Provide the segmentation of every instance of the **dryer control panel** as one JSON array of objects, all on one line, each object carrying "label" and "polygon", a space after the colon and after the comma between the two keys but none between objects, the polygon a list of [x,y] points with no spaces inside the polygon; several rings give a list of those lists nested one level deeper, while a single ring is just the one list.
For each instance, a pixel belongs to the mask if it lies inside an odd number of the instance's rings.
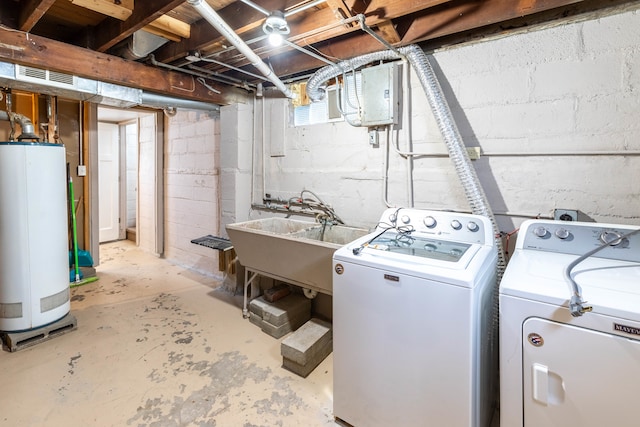
[{"label": "dryer control panel", "polygon": [[640,262],[640,228],[636,226],[617,225],[594,223],[541,220],[530,220],[523,223],[519,233],[524,235],[524,239],[520,239],[521,249],[543,251],[577,255],[582,255],[603,245],[609,245],[595,254],[594,257]]},{"label": "dryer control panel", "polygon": [[426,236],[436,236],[441,239],[445,239],[460,242],[493,246],[494,242],[491,221],[487,218],[482,216],[462,213],[426,210],[411,208],[391,208],[384,211],[378,224],[378,230],[395,227],[400,231],[410,231]]}]

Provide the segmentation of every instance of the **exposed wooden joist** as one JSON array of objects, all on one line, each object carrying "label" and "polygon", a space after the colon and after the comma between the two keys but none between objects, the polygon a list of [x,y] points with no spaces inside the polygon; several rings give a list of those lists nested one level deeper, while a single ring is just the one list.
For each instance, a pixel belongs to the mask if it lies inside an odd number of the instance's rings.
[{"label": "exposed wooden joist", "polygon": [[35,25],[55,2],[55,0],[28,0],[21,9],[19,15],[18,29],[27,32],[31,30]]},{"label": "exposed wooden joist", "polygon": [[401,38],[394,25],[392,21],[388,20],[381,23],[377,25],[381,35],[385,40],[391,44],[395,44],[400,42]]},{"label": "exposed wooden joist", "polygon": [[[412,20],[402,40],[403,45],[431,40],[446,36],[479,28],[517,18],[557,9],[560,18],[569,8],[586,0],[531,0],[516,2],[509,0],[457,0],[429,10],[422,15]],[[350,58],[362,54],[374,52],[383,49],[380,43],[365,33],[354,35],[348,39],[336,40],[319,44],[315,47],[329,56],[341,58]],[[289,52],[270,58],[270,63],[277,75],[285,76],[302,72],[326,65],[316,59],[296,52]]]},{"label": "exposed wooden joist", "polygon": [[[218,44],[221,49],[223,44],[228,43],[206,20],[202,19],[192,25],[191,30],[191,37],[178,43],[167,44],[155,52],[156,58],[161,62],[171,62],[182,58],[185,52],[199,50],[203,50],[208,47]],[[220,16],[237,34],[241,35],[260,27],[265,19],[265,15],[255,9],[240,2],[234,2],[220,10],[216,11]],[[261,2],[261,7],[267,10],[279,10],[284,9],[282,0],[269,0]],[[298,3],[298,1],[287,0],[287,6]]]},{"label": "exposed wooden joist", "polygon": [[[344,35],[356,31],[360,31],[359,26],[351,27],[339,25],[327,29],[327,22],[338,22],[330,8],[326,8],[307,15],[298,22],[290,23],[291,33],[289,40],[303,46],[322,42],[334,37]],[[408,4],[402,0],[371,0],[365,13],[367,25],[373,27],[392,19],[397,18],[409,13],[413,13],[432,8],[449,2],[452,0],[425,0]],[[236,66],[247,65],[246,61],[237,62],[233,57],[236,52],[220,55],[220,60]],[[292,50],[283,46],[282,51],[286,52]],[[264,49],[256,49],[257,53],[261,54]],[[318,31],[319,28],[326,28],[322,31]]]},{"label": "exposed wooden joist", "polygon": [[346,4],[344,0],[327,0],[326,2],[329,8],[337,20],[345,19],[354,15],[351,9],[351,7]]},{"label": "exposed wooden joist", "polygon": [[138,1],[135,6],[133,13],[126,21],[121,21],[111,18],[106,19],[93,30],[93,42],[91,48],[99,52],[104,52],[118,43],[131,35],[136,31],[151,23],[176,7],[183,3],[183,0],[156,0],[152,1]]},{"label": "exposed wooden joist", "polygon": [[207,89],[196,81],[195,77],[183,73],[160,69],[117,57],[66,44],[30,34],[10,30],[0,27],[0,60],[71,74],[78,76],[182,98],[218,104],[225,104],[244,101],[245,95],[242,91],[229,87],[216,87],[223,93],[217,94]]},{"label": "exposed wooden joist", "polygon": [[190,38],[190,24],[171,17],[167,15],[164,15],[142,28],[146,31],[159,36],[164,37],[175,42],[179,42],[183,38]]},{"label": "exposed wooden joist", "polygon": [[134,8],[134,0],[69,0],[74,4],[123,21],[130,17]]}]

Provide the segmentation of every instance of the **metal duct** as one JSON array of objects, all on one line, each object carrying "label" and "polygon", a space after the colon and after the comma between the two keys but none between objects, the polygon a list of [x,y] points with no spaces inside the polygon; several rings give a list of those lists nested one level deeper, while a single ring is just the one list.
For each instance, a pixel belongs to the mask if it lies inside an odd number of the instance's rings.
[{"label": "metal duct", "polygon": [[187,0],[187,2],[224,37],[237,48],[239,52],[243,54],[252,64],[256,68],[284,94],[288,98],[294,98],[295,96],[278,77],[271,69],[233,30],[205,1],[199,0]]},{"label": "metal duct", "polygon": [[203,102],[177,98],[146,92],[142,92],[142,99],[139,105],[153,108],[172,109],[180,108],[210,111],[219,111],[220,107],[216,104],[207,103]]},{"label": "metal duct", "polygon": [[0,61],[0,84],[11,88],[25,90],[31,92],[58,96],[69,99],[93,102],[103,105],[121,108],[128,108],[138,106],[167,109],[183,108],[201,110],[219,110],[219,105],[171,97],[145,92],[141,90],[114,84],[92,80],[61,73],[55,73],[55,78],[50,78],[53,73],[37,68],[20,66]]},{"label": "metal duct", "polygon": [[122,57],[129,60],[139,60],[147,57],[152,52],[153,52],[168,42],[169,40],[143,30],[136,31],[122,43],[120,44],[114,49],[117,54]]},{"label": "metal duct", "polygon": [[26,66],[0,62],[0,84],[9,87],[36,93],[58,96],[70,99],[86,101],[121,108],[126,108],[139,105],[141,100],[142,90],[84,78],[72,75]]}]

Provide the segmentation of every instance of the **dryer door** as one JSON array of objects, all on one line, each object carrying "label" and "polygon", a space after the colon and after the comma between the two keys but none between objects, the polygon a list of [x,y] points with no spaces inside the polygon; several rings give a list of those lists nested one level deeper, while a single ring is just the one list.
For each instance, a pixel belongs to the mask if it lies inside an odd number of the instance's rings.
[{"label": "dryer door", "polygon": [[582,427],[600,427],[604,426],[635,427],[639,426],[637,407],[640,394],[640,342],[617,336],[538,318],[531,318],[523,323],[523,371],[524,427],[530,427],[578,425]]}]

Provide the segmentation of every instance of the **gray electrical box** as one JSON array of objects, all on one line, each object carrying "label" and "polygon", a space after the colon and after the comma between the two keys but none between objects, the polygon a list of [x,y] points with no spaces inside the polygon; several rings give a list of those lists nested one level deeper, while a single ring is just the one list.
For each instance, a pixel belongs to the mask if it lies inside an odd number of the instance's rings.
[{"label": "gray electrical box", "polygon": [[362,113],[361,120],[362,126],[371,126],[397,124],[399,107],[399,67],[398,63],[389,63],[364,69],[361,71],[362,79]]}]

